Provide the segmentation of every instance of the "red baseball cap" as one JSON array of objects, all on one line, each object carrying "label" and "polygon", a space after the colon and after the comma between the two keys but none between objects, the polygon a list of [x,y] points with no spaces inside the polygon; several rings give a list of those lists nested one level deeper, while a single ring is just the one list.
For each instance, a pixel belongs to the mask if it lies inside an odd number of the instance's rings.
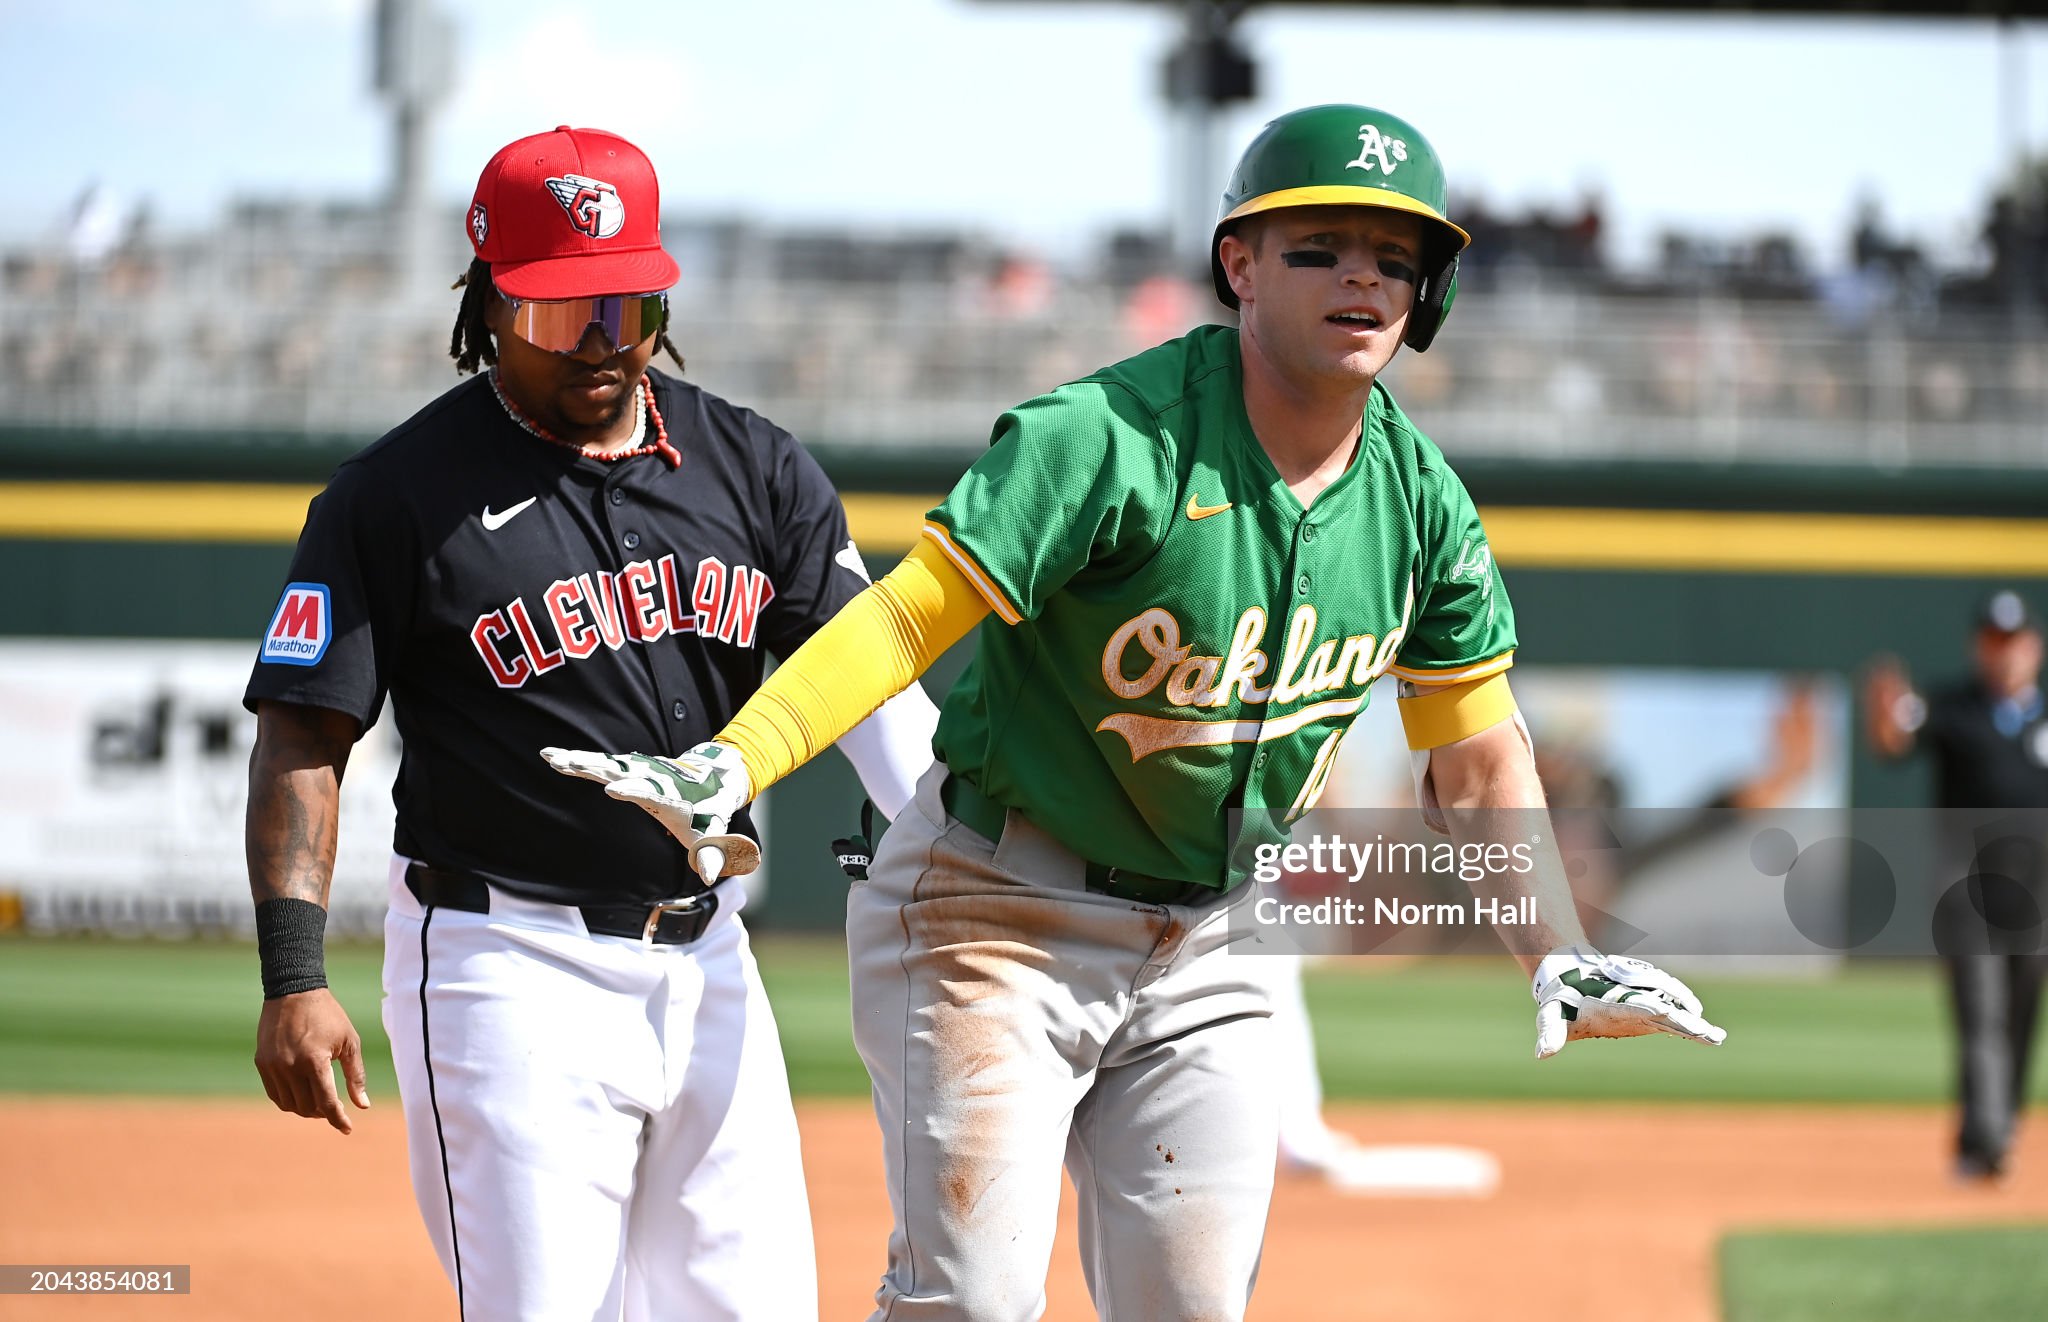
[{"label": "red baseball cap", "polygon": [[476,256],[490,264],[494,286],[512,297],[544,300],[665,291],[678,282],[679,266],[660,244],[658,180],[646,154],[623,138],[603,130],[564,127],[520,139],[501,149],[482,170],[466,222]]}]

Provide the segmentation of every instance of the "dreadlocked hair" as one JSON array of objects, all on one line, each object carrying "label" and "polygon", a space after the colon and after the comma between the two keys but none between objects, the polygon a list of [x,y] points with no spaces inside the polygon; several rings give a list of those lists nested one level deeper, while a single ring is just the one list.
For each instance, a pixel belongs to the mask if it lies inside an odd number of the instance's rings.
[{"label": "dreadlocked hair", "polygon": [[[496,343],[486,319],[489,304],[496,291],[491,276],[489,263],[481,259],[473,259],[468,269],[450,288],[464,291],[451,336],[449,352],[459,373],[475,373],[481,365],[495,365],[497,361]],[[685,361],[669,337],[665,323],[658,335],[658,347],[674,361],[680,373],[686,369]]]},{"label": "dreadlocked hair", "polygon": [[449,351],[459,373],[475,373],[481,364],[495,365],[497,358],[494,338],[486,325],[486,313],[494,288],[488,262],[474,258],[466,271],[450,288],[464,290],[451,338]]}]

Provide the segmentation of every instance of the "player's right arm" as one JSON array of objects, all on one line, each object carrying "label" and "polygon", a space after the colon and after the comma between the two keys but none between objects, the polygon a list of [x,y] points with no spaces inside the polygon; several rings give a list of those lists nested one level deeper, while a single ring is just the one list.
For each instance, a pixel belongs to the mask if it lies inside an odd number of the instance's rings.
[{"label": "player's right arm", "polygon": [[340,1059],[356,1106],[368,1107],[358,1036],[326,984],[322,951],[328,891],[334,865],[340,782],[352,743],[375,723],[412,618],[426,552],[402,476],[361,457],[344,463],[309,507],[284,589],[251,672],[242,702],[259,720],[252,758],[245,846],[264,974],[256,1063],[268,1094],[279,1109],[325,1120],[345,1134],[352,1128],[331,1080],[331,1062]]},{"label": "player's right arm", "polygon": [[548,748],[541,753],[557,771],[605,784],[608,796],[640,805],[687,847],[694,861],[703,845],[722,851],[725,875],[752,870],[759,856],[743,849],[735,856],[725,826],[742,805],[837,741],[917,679],[942,654],[993,610],[962,572],[930,542],[921,542],[890,574],[860,593],[777,668],[714,740],[675,758]]},{"label": "player's right arm", "polygon": [[369,1107],[360,1037],[326,983],[321,966],[322,929],[335,857],[341,778],[361,727],[355,716],[325,708],[280,701],[258,703],[258,730],[250,765],[245,847],[264,960],[265,998],[259,1020],[255,1063],[269,1097],[279,1109],[310,1118],[322,1118],[345,1134],[353,1128],[335,1087],[331,1065],[339,1060],[355,1107]]},{"label": "player's right arm", "polygon": [[889,575],[859,595],[793,654],[715,739],[740,750],[755,795],[833,742],[924,672],[938,656],[991,614],[1010,627],[1038,616],[1049,599],[1092,563],[1143,558],[1172,519],[1170,457],[1149,417],[1116,386],[1081,381],[1011,409],[997,422],[991,446],[928,517],[913,550]]},{"label": "player's right arm", "polygon": [[993,610],[989,602],[951,560],[926,539],[881,581],[862,592],[787,660],[716,738],[741,751],[751,790],[755,795],[840,739],[918,677]]},{"label": "player's right arm", "polygon": [[1008,626],[1036,617],[1048,599],[1091,562],[1142,557],[1173,517],[1168,459],[1156,434],[1134,426],[1100,385],[1083,382],[1021,405],[998,421],[994,442],[928,519],[918,544],[895,570],[854,598],[787,659],[712,741],[676,758],[545,749],[542,754],[558,771],[605,783],[608,795],[642,805],[695,854],[699,837],[717,834],[739,806],[832,744],[924,672],[938,656],[991,614]]}]

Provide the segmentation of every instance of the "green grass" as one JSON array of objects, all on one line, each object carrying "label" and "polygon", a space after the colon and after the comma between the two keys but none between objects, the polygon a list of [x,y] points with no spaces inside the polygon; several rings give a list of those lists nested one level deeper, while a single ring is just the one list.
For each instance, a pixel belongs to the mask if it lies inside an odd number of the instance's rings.
[{"label": "green grass", "polygon": [[[261,990],[254,945],[241,943],[120,941],[59,938],[0,940],[0,1091],[175,1094],[239,1093],[261,1100],[263,1092],[252,1063]],[[396,1096],[395,1081],[380,1016],[381,946],[334,944],[328,951],[329,981],[363,1037],[372,1095]]]},{"label": "green grass", "polygon": [[776,1017],[793,1092],[799,1097],[869,1097],[870,1080],[852,1045],[846,949],[842,938],[782,938],[758,940],[755,948]]},{"label": "green grass", "polygon": [[1796,1233],[1746,1233],[1727,1237],[1721,1244],[1720,1267],[1724,1322],[1927,1322],[2035,1322],[2048,1306],[2048,1228],[2003,1226],[1919,1231]]},{"label": "green grass", "polygon": [[[251,1060],[261,992],[254,946],[242,943],[0,938],[0,1092],[263,1095]],[[793,1086],[800,1095],[867,1096],[868,1079],[850,1043],[846,965],[842,943],[831,939],[763,941],[761,961],[787,1054]],[[389,1045],[381,1020],[381,946],[334,943],[328,948],[329,983],[363,1037],[371,1094],[396,1095]]]},{"label": "green grass", "polygon": [[1713,1049],[1673,1038],[1577,1042],[1549,1061],[1534,1063],[1534,1007],[1525,981],[1506,960],[1393,965],[1387,961],[1361,959],[1328,963],[1310,973],[1306,987],[1326,1089],[1333,1098],[1582,1098],[1727,1101],[1937,1102],[1948,1099],[1950,1047],[1943,994],[1933,965],[1881,964],[1829,978],[1688,978],[1714,1022],[1729,1030],[1729,1041]]},{"label": "green grass", "polygon": [[[1533,1007],[1522,979],[1505,961],[1394,966],[1386,960],[1338,961],[1310,973],[1308,988],[1328,1093],[1334,1098],[1583,1099],[1750,1101],[1945,1101],[1949,1048],[1941,995],[1932,966],[1883,965],[1826,980],[1695,979],[1712,1017],[1731,1031],[1729,1044],[1712,1050],[1673,1040],[1578,1043],[1540,1066],[1532,1061]],[[259,994],[254,948],[247,944],[0,938],[0,1091],[261,1095],[250,1061]],[[780,1027],[792,1081],[798,1095],[865,1097],[869,1084],[850,1043],[844,950],[835,939],[769,937],[756,945]],[[330,979],[365,1040],[372,1091],[393,1092],[388,1048],[380,1023],[379,949],[339,944],[329,951]]]}]

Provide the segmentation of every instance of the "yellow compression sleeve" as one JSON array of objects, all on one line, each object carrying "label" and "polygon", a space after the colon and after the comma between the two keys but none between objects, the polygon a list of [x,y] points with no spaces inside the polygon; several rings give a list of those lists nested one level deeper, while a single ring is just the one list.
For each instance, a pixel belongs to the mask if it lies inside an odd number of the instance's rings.
[{"label": "yellow compression sleeve", "polygon": [[858,595],[776,670],[715,738],[741,752],[752,792],[758,794],[829,746],[921,675],[939,655],[969,632],[991,609],[967,579],[930,540],[922,540],[893,571]]},{"label": "yellow compression sleeve", "polygon": [[1413,697],[1402,699],[1397,703],[1410,749],[1421,751],[1449,744],[1484,730],[1514,715],[1516,707],[1505,672],[1458,684],[1424,688]]}]

